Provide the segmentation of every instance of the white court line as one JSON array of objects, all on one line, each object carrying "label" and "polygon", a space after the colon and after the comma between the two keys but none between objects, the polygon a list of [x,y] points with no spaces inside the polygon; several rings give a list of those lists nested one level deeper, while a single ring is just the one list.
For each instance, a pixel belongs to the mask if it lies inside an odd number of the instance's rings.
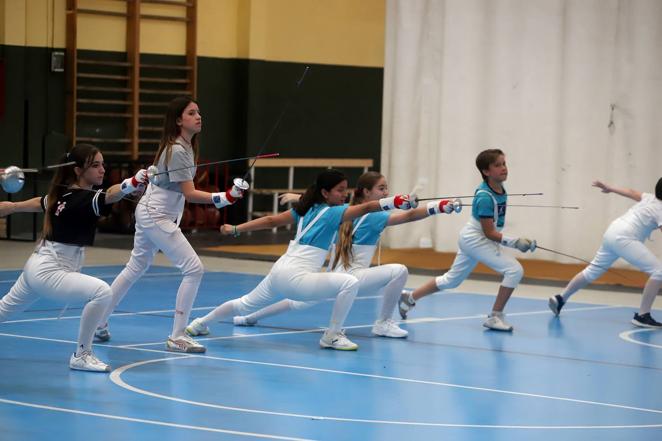
[{"label": "white court line", "polygon": [[10,404],[20,406],[39,409],[89,416],[147,424],[161,426],[202,431],[260,438],[297,441],[312,441],[307,439],[264,434],[250,432],[246,432],[200,426],[187,425],[154,420],[150,420],[130,417],[93,412],[84,411],[73,409],[30,403],[0,398],[0,403]]},{"label": "white court line", "polygon": [[[22,323],[31,322],[50,321],[65,320],[80,319],[82,315],[78,315],[74,316],[50,317],[26,319],[22,319],[5,321],[0,323]],[[111,314],[111,317],[131,316],[138,315],[165,314],[163,313],[174,313],[175,309],[167,309],[163,310],[141,311],[136,312],[116,313]],[[364,296],[358,297],[354,300],[368,300],[380,298],[383,296]],[[207,307],[198,307],[192,308],[192,311],[202,311],[216,308],[216,306],[209,306]],[[335,299],[325,299],[322,301],[335,301]]]},{"label": "white court line", "polygon": [[[163,350],[107,345],[105,347],[170,355],[170,357],[140,362],[126,365],[117,369],[111,373],[111,381],[129,368],[145,364],[180,358],[201,358],[239,363],[331,373],[396,381],[411,383],[450,387],[460,389],[500,393],[511,395],[546,399],[638,411],[658,414],[662,414],[662,410],[644,408],[592,401],[519,392],[454,384],[385,376],[303,366],[218,357],[206,355],[199,355],[179,354]],[[230,410],[307,418],[315,418],[321,420],[333,420],[351,422],[446,427],[484,428],[507,429],[611,429],[646,428],[661,428],[662,424],[593,426],[534,426],[455,424],[451,423],[426,423],[394,421],[352,419],[320,416],[301,416],[294,414],[272,412],[253,409],[233,408],[233,407],[194,402],[173,397],[162,396],[144,390],[145,394],[169,400],[202,406]],[[0,336],[73,344],[77,342],[65,340],[0,333]],[[143,390],[127,385],[129,389],[135,392]]]},{"label": "white court line", "polygon": [[[301,330],[269,332],[263,333],[232,335],[233,336],[206,337],[198,338],[195,341],[210,341],[269,336],[273,336],[310,333],[320,332],[326,329],[326,327],[318,327]],[[485,318],[486,314],[479,314],[477,315],[462,316],[441,318],[433,317],[426,317],[401,321],[396,321],[396,323],[403,324],[434,323],[459,320],[478,319]],[[620,306],[600,306],[581,308],[570,308],[564,309],[564,313],[569,312],[578,312],[592,310],[610,309],[621,307]],[[546,314],[551,314],[550,310],[546,309],[545,310],[531,311],[508,314],[508,316],[516,316]],[[154,342],[126,345],[120,347],[127,348],[148,346],[164,344],[160,341]],[[373,326],[373,324],[360,325],[346,326],[343,329],[355,329],[368,328]]]},{"label": "white court line", "polygon": [[631,335],[639,333],[649,332],[660,331],[660,329],[652,328],[641,328],[622,332],[619,335],[620,338],[628,342],[633,343],[639,345],[662,349],[662,345],[658,345],[650,343],[643,342],[635,339],[631,337]]},{"label": "white court line", "polygon": [[[185,358],[192,358],[188,357],[172,357],[142,361],[126,365],[114,370],[110,376],[111,381],[121,387],[135,393],[152,397],[185,404],[216,409],[258,414],[279,416],[328,421],[412,426],[508,429],[614,429],[651,428],[661,428],[662,424],[620,425],[595,425],[551,426],[515,425],[494,425],[447,423],[438,423],[350,418],[280,412],[220,405],[183,399],[151,392],[128,384],[122,380],[121,375],[130,369],[148,364]],[[311,371],[367,378],[445,387],[484,392],[498,393],[531,398],[538,398],[559,401],[644,412],[658,414],[662,414],[662,410],[644,408],[592,401],[504,390],[430,381],[361,373],[303,366],[235,359],[202,355],[198,355],[194,357],[237,363]]]}]

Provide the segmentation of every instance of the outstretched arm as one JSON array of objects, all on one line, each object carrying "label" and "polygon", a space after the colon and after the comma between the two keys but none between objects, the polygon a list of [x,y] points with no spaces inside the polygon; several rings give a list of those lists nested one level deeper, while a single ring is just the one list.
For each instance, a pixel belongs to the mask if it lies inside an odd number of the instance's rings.
[{"label": "outstretched arm", "polygon": [[342,220],[343,222],[353,220],[365,214],[382,210],[385,211],[395,209],[407,210],[414,209],[419,205],[415,195],[396,195],[392,197],[383,198],[377,201],[371,201],[360,204],[349,206],[344,212]]},{"label": "outstretched arm", "polygon": [[266,216],[235,226],[227,224],[221,226],[220,231],[222,235],[237,235],[241,233],[269,229],[294,223],[294,218],[289,210],[277,215]]},{"label": "outstretched arm", "polygon": [[597,180],[592,183],[593,186],[601,189],[603,193],[615,193],[620,195],[634,200],[638,202],[641,201],[642,196],[641,192],[633,189],[629,189],[616,187],[606,184],[598,180]]},{"label": "outstretched arm", "polygon": [[391,226],[420,220],[430,216],[442,213],[449,214],[454,212],[459,213],[462,209],[462,203],[457,199],[454,201],[444,199],[437,201],[432,201],[426,204],[426,206],[403,212],[395,212],[390,215],[387,222],[387,226]]},{"label": "outstretched arm", "polygon": [[42,210],[41,201],[40,203],[41,197],[36,197],[28,200],[18,202],[14,202],[6,201],[0,202],[0,217],[8,216],[15,213],[26,212],[41,212]]}]

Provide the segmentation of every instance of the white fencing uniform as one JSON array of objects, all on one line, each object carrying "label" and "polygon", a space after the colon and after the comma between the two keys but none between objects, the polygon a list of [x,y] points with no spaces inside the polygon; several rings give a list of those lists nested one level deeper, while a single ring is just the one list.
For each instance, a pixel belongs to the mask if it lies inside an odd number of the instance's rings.
[{"label": "white fencing uniform", "polygon": [[662,280],[662,263],[644,244],[645,240],[651,235],[653,231],[662,227],[662,201],[656,198],[653,194],[643,193],[640,201],[632,207],[624,214],[612,222],[603,236],[603,242],[592,261],[582,272],[585,279],[590,283],[599,277],[620,257],[640,270],[649,274],[652,280]]},{"label": "white fencing uniform", "polygon": [[[136,219],[134,245],[129,262],[112,284],[113,300],[98,325],[104,325],[113,311],[131,287],[147,270],[151,264],[156,253],[160,250],[182,273],[184,277],[178,289],[175,308],[175,316],[171,337],[183,336],[185,327],[188,322],[191,309],[204,273],[204,268],[198,256],[179,228],[185,202],[180,186],[181,182],[192,181],[196,172],[192,148],[180,137],[172,147],[171,160],[165,165],[165,152],[160,157],[157,166],[159,172],[168,172],[159,176],[159,184],[150,183],[136,208],[135,215]],[[167,171],[185,167],[192,167],[181,170]]]},{"label": "white fencing uniform", "polygon": [[[378,314],[381,321],[391,317],[408,276],[408,269],[402,264],[390,264],[370,267],[379,239],[387,224],[390,212],[372,212],[354,220],[352,234],[352,260],[350,265],[347,269],[340,262],[334,262],[335,250],[332,246],[331,259],[329,269],[336,273],[344,273],[353,275],[359,280],[358,295],[375,294],[382,296],[382,305]],[[294,300],[288,294],[289,298],[247,316],[249,322],[256,321],[262,318],[291,310],[301,310],[317,304],[319,302],[306,302]]]},{"label": "white fencing uniform", "polygon": [[[75,302],[87,302],[82,312],[78,338],[78,349],[84,351],[91,350],[94,331],[99,320],[110,301],[112,293],[107,283],[97,278],[80,273],[84,260],[84,246],[93,244],[98,216],[109,214],[111,206],[105,204],[105,195],[100,191],[94,192],[81,189],[70,189],[59,197],[53,213],[49,213],[53,230],[49,240],[43,240],[28,260],[19,278],[6,295],[0,299],[0,322],[7,320],[11,315],[25,310],[40,297],[58,300],[67,304]],[[47,208],[46,198],[42,198],[42,209]]]},{"label": "white fencing uniform", "polygon": [[507,195],[504,188],[504,194],[497,194],[484,182],[477,188],[472,205],[472,216],[461,231],[458,242],[459,248],[451,268],[443,275],[436,278],[435,282],[439,290],[451,289],[460,285],[470,274],[479,262],[484,264],[504,276],[501,285],[507,288],[515,288],[519,283],[523,275],[522,265],[511,255],[502,253],[502,246],[498,243],[489,239],[484,235],[480,222],[480,218],[493,218],[497,230],[501,231],[505,223],[505,217],[507,202]]},{"label": "white fencing uniform", "polygon": [[238,299],[228,301],[200,319],[205,325],[232,315],[244,315],[261,308],[285,297],[304,302],[314,302],[327,298],[336,298],[329,327],[331,332],[339,332],[358,292],[358,280],[353,275],[342,273],[324,273],[320,272],[333,237],[340,225],[347,206],[329,206],[325,204],[315,204],[304,216],[300,216],[292,209],[292,214],[297,224],[297,233],[294,240],[290,241],[287,252],[278,259],[267,276],[249,293]]}]

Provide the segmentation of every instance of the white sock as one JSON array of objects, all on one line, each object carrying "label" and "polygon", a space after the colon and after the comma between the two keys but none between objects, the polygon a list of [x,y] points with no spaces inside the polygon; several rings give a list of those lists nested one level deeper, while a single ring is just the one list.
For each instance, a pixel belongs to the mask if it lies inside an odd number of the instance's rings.
[{"label": "white sock", "polygon": [[336,333],[340,332],[358,292],[358,286],[354,284],[353,288],[341,290],[336,299],[334,305],[328,330],[331,333]]},{"label": "white sock", "polygon": [[176,300],[175,313],[171,337],[176,338],[184,335],[185,330],[190,318],[190,314],[202,277],[202,273],[195,273],[190,275],[185,275],[179,287]]},{"label": "white sock", "polygon": [[640,305],[639,314],[641,315],[646,313],[650,313],[653,303],[662,286],[662,280],[657,280],[649,278],[644,288],[642,296],[642,300]]},{"label": "white sock", "polygon": [[570,297],[579,290],[583,288],[590,283],[585,279],[584,274],[580,272],[574,277],[566,287],[562,294],[563,299],[566,303]]}]

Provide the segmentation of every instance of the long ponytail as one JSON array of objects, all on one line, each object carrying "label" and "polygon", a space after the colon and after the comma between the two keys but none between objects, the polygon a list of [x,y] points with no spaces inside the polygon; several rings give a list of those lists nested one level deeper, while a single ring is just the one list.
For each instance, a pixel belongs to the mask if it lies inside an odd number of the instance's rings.
[{"label": "long ponytail", "polygon": [[[341,224],[339,231],[334,262],[340,262],[345,269],[349,268],[353,260],[352,241],[352,233],[354,226],[353,221],[346,221]],[[374,171],[363,173],[357,180],[357,185],[350,203],[350,205],[357,205],[365,202],[365,197],[364,190],[370,191],[384,175]]]},{"label": "long ponytail", "polygon": [[329,191],[341,182],[347,180],[347,178],[341,171],[334,169],[328,169],[318,175],[314,184],[308,187],[306,191],[299,200],[293,207],[297,214],[303,217],[314,204],[324,202],[324,198],[321,192],[323,189]]},{"label": "long ponytail", "polygon": [[78,144],[72,148],[70,152],[63,155],[60,160],[60,163],[75,162],[75,164],[57,168],[50,185],[46,198],[46,206],[42,234],[42,240],[49,240],[52,236],[52,227],[51,216],[54,211],[59,198],[67,191],[67,187],[74,184],[78,181],[78,176],[75,172],[75,167],[78,167],[84,171],[91,165],[100,149],[90,144]]}]

